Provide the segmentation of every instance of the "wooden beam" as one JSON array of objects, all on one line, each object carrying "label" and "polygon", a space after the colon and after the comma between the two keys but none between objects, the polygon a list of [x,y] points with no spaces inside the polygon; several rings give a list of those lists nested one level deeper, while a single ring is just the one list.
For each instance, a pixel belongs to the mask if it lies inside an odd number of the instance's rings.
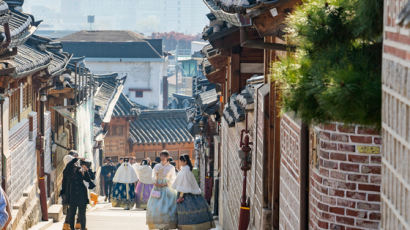
[{"label": "wooden beam", "polygon": [[237,52],[233,51],[230,60],[230,79],[229,77],[230,85],[230,95],[237,93],[240,91],[240,56],[239,52]]},{"label": "wooden beam", "polygon": [[291,0],[287,1],[283,1],[277,5],[274,6],[270,9],[265,11],[256,17],[252,18],[253,24],[261,37],[263,37],[271,35],[275,35],[279,34],[284,27],[284,21],[288,14],[292,12],[293,9],[296,5],[301,3],[301,0]]}]

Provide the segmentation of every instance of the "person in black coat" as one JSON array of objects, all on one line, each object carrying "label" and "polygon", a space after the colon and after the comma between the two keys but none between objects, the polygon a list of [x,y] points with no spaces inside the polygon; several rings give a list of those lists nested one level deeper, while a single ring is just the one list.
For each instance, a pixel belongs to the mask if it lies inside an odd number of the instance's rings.
[{"label": "person in black coat", "polygon": [[89,163],[81,160],[80,163],[80,167],[75,164],[79,159],[75,159],[70,162],[74,164],[66,166],[67,172],[67,177],[69,185],[68,187],[68,191],[66,191],[66,202],[68,202],[69,207],[68,214],[68,218],[71,230],[75,230],[75,215],[78,208],[78,218],[81,225],[81,230],[86,230],[86,209],[89,202],[88,195],[88,190],[84,183],[84,180],[90,184],[90,189],[95,186],[91,179],[89,172]]}]

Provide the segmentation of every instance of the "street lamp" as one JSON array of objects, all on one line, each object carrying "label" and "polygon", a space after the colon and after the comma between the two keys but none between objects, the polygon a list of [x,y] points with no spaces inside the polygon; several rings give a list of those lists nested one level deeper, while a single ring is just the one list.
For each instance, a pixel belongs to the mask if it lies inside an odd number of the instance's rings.
[{"label": "street lamp", "polygon": [[251,157],[250,153],[252,149],[249,146],[254,144],[250,140],[249,132],[248,127],[248,116],[246,113],[245,129],[241,130],[240,148],[238,151],[238,156],[241,160],[241,169],[243,172],[243,188],[242,192],[240,212],[239,221],[239,230],[246,230],[248,227],[250,219],[250,204],[247,198],[246,192],[247,180],[247,173],[250,169],[251,163]]}]

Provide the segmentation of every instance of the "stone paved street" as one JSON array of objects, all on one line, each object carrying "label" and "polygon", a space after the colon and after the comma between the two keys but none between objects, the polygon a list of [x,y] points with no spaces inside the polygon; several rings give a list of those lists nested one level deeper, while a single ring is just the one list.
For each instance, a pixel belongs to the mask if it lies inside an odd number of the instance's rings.
[{"label": "stone paved street", "polygon": [[[98,204],[97,207],[87,211],[87,226],[88,230],[111,230],[115,229],[118,230],[144,230],[149,228],[145,224],[145,216],[146,212],[141,210],[133,209],[135,210],[125,210],[117,208],[112,208],[110,204]],[[63,223],[56,223],[46,230],[61,230]]]}]

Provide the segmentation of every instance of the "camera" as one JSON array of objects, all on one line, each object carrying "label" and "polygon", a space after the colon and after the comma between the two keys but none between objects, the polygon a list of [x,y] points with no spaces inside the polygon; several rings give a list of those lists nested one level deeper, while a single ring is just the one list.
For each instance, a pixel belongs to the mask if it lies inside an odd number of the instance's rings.
[{"label": "camera", "polygon": [[83,165],[85,165],[88,169],[92,169],[91,168],[92,163],[90,161],[82,160],[80,162],[81,167]]}]

